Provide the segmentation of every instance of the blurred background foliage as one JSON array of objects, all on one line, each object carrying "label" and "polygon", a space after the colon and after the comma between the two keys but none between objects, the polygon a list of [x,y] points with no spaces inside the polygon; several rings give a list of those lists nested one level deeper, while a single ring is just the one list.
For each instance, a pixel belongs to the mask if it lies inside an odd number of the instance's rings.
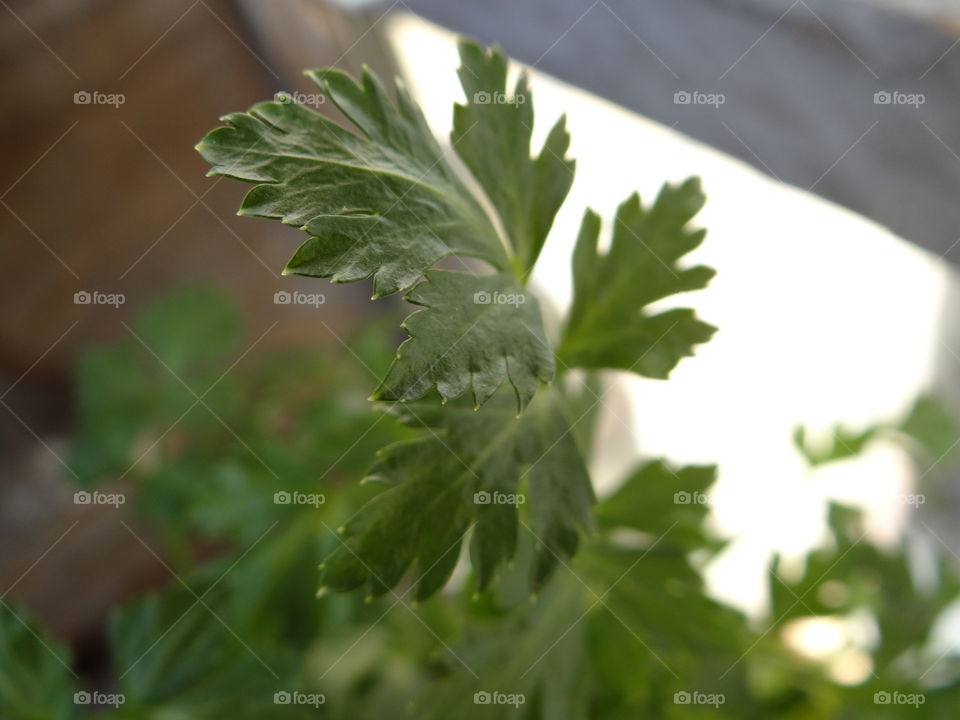
[{"label": "blurred background foliage", "polygon": [[[362,64],[430,89],[419,98],[449,117],[448,65],[420,32],[385,31],[409,9],[490,42],[545,71],[860,212],[935,252],[926,258],[895,238],[774,190],[642,119],[614,123],[589,95],[537,82],[538,102],[580,124],[578,159],[590,193],[574,206],[602,203],[619,181],[628,191],[670,177],[704,173],[711,195],[710,231],[727,297],[708,313],[732,342],[704,376],[712,407],[700,413],[700,431],[756,457],[761,483],[793,462],[772,447],[798,417],[821,423],[813,408],[889,408],[914,394],[921,358],[937,356],[932,385],[956,407],[956,279],[945,263],[957,264],[954,190],[960,178],[956,113],[957,23],[943,1],[790,2],[451,2],[420,0],[347,12],[317,0],[134,0],[7,0],[0,67],[11,102],[4,104],[3,235],[0,372],[5,377],[0,442],[0,720],[101,715],[160,720],[315,715],[334,717],[810,718],[957,717],[957,656],[943,630],[957,597],[956,484],[946,466],[959,433],[936,397],[921,397],[911,413],[867,427],[838,424],[822,443],[804,428],[793,439],[815,474],[895,442],[910,453],[927,505],[910,516],[902,542],[876,547],[863,538],[863,516],[834,505],[827,537],[802,563],[783,557],[770,567],[766,616],[746,618],[705,595],[701,572],[729,544],[703,529],[708,505],[673,500],[711,492],[712,470],[645,464],[597,508],[598,530],[537,598],[526,591],[526,554],[480,597],[462,572],[446,592],[417,607],[405,590],[370,603],[349,594],[315,598],[318,562],[338,543],[335,531],[375,490],[358,484],[378,449],[407,433],[364,401],[399,339],[395,322],[367,321],[365,286],[340,286],[319,316],[311,306],[277,308],[270,300],[299,231],[235,217],[236,192],[207,179],[193,145],[219,114],[286,90],[309,90],[300,68],[334,65],[356,74]],[[660,407],[644,399],[644,412],[685,448],[698,445],[686,400],[707,395],[673,380]],[[719,70],[738,66],[717,88],[731,96],[722,113],[674,104],[675,91],[714,88]],[[923,114],[873,104],[879,74],[885,85],[929,94]],[[795,641],[798,629],[817,637],[824,624],[850,633],[814,658]],[[95,287],[128,296],[120,308],[77,307],[72,295]],[[80,488],[126,493],[121,509],[69,503]],[[127,95],[121,108],[75,104],[75,92],[100,89]],[[73,693],[95,691],[127,697],[117,711],[74,704]],[[525,692],[522,707],[474,705],[473,691]],[[323,692],[320,709],[274,705],[274,692]],[[299,490],[327,498],[319,507],[274,504],[273,493]],[[721,707],[676,704],[677,692],[724,693]],[[919,692],[923,706],[875,704],[876,693]],[[755,511],[785,524],[793,508],[759,499]],[[196,287],[147,306],[149,301],[198,276],[220,290]],[[724,458],[726,476],[744,488],[751,479]],[[879,6],[898,6],[927,17],[915,24]],[[282,288],[312,290],[312,281],[285,278]],[[767,208],[777,225],[775,246],[759,208]],[[586,420],[575,427],[578,443],[592,440]],[[583,409],[603,393],[594,377]],[[771,247],[787,272],[769,272]],[[556,271],[541,289],[562,286]]]},{"label": "blurred background foliage", "polygon": [[[237,717],[598,718],[954,718],[960,701],[960,664],[934,645],[934,626],[960,592],[955,558],[928,551],[923,574],[906,538],[900,546],[880,549],[865,540],[858,511],[835,504],[830,509],[830,535],[798,570],[771,565],[769,616],[755,622],[707,596],[700,570],[724,545],[703,528],[713,467],[674,467],[655,459],[640,466],[596,508],[597,530],[540,594],[530,597],[527,582],[533,535],[521,529],[518,559],[479,595],[470,576],[459,572],[445,592],[419,606],[410,601],[408,585],[374,603],[351,594],[316,596],[318,563],[339,541],[335,531],[375,490],[358,482],[378,449],[410,431],[373,411],[364,394],[390,361],[390,331],[376,320],[351,342],[356,362],[333,361],[334,350],[291,349],[246,358],[244,329],[237,309],[217,291],[193,286],[154,303],[137,316],[125,340],[88,348],[76,363],[77,422],[68,457],[80,487],[125,493],[133,510],[130,543],[143,543],[170,572],[167,581],[112,610],[103,665],[82,668],[47,631],[16,606],[0,608],[0,716],[13,719],[78,717],[87,714],[160,720]],[[923,397],[904,420],[854,432],[837,427],[830,447],[816,446],[801,428],[794,439],[813,467],[857,454],[882,433],[906,444],[921,469],[950,450],[953,422],[933,398]],[[849,687],[830,669],[838,657],[810,658],[789,643],[791,624],[815,619],[857,623],[872,630],[840,650],[842,662],[866,664],[866,680]],[[75,704],[74,693],[95,691],[125,696],[118,709]],[[475,693],[522,693],[522,706],[475,704]],[[276,692],[322,693],[322,705],[275,704]],[[273,500],[279,492],[323,493],[323,504],[284,504]],[[878,703],[884,693],[923,693],[923,706]],[[684,693],[720,694],[723,704],[684,704]]]}]

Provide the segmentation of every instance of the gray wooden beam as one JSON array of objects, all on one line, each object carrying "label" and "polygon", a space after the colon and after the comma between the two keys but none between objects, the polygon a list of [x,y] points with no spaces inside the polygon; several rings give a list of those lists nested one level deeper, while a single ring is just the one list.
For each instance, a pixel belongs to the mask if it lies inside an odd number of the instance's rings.
[{"label": "gray wooden beam", "polygon": [[[960,83],[960,47],[956,25],[926,21],[878,5],[836,0],[465,0],[405,0],[410,9],[452,29],[500,45],[515,58],[689,134],[747,162],[784,181],[819,194],[883,223],[899,234],[958,264],[960,260],[960,107],[955,96]],[[719,106],[675,103],[676,92],[722,94],[725,102]],[[897,93],[892,104],[875,104],[877,92]],[[895,104],[921,94],[922,105]]]}]

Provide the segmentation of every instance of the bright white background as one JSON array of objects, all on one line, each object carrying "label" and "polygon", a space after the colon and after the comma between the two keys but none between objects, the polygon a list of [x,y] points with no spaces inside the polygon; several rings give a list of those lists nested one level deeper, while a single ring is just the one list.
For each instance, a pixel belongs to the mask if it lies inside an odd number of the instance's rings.
[{"label": "bright white background", "polygon": [[[815,196],[772,180],[746,165],[659,124],[626,111],[533,70],[532,81],[537,119],[533,144],[537,150],[554,119],[566,112],[572,139],[570,155],[578,160],[577,178],[532,279],[537,290],[563,310],[571,297],[569,258],[584,207],[590,205],[609,222],[617,205],[636,189],[649,202],[664,181],[678,182],[693,174],[702,178],[709,202],[697,221],[710,231],[704,244],[688,261],[716,267],[718,274],[708,289],[678,299],[720,330],[713,340],[679,365],[668,382],[623,376],[605,394],[601,441],[593,466],[602,492],[641,456],[664,456],[677,463],[719,463],[720,476],[711,499],[715,529],[734,542],[706,571],[713,594],[755,614],[764,608],[767,563],[775,550],[794,558],[824,539],[826,498],[844,499],[866,507],[870,534],[880,542],[894,542],[909,509],[897,496],[909,491],[912,475],[908,460],[896,447],[875,446],[863,457],[811,473],[791,444],[792,431],[799,423],[822,432],[838,420],[856,426],[901,416],[931,381],[935,357],[943,352],[939,332],[941,312],[953,274],[943,262],[863,218]],[[389,27],[406,79],[442,142],[448,143],[453,101],[463,99],[454,70],[458,65],[454,36],[414,17],[396,16]]]}]

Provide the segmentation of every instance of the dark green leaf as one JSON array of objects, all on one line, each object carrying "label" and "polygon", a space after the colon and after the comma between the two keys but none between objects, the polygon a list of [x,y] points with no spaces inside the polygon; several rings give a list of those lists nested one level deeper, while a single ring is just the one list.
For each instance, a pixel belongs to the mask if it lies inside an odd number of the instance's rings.
[{"label": "dark green leaf", "polygon": [[[699,527],[706,511],[702,505],[675,503],[673,495],[677,487],[704,494],[714,475],[712,467],[684,467],[675,471],[657,460],[637,469],[618,491],[597,507],[598,529],[577,555],[531,603],[526,597],[496,614],[474,617],[449,655],[450,675],[418,699],[418,717],[507,717],[580,719],[593,718],[691,718],[703,716],[729,718],[760,716],[746,689],[744,667],[736,667],[738,658],[750,645],[751,637],[743,616],[706,596],[702,580],[687,558],[690,552],[710,547]],[[673,693],[684,690],[724,694],[724,706],[691,709],[674,703]],[[521,707],[479,708],[471,703],[474,692],[523,693]],[[624,527],[636,531],[633,538],[621,538]],[[500,594],[509,578],[504,577],[494,588]],[[525,561],[522,542],[517,563]],[[473,670],[479,678],[462,669],[463,663]]]},{"label": "dark green leaf", "polygon": [[374,275],[374,297],[410,288],[439,259],[452,254],[478,257],[505,271],[510,263],[492,224],[449,166],[418,108],[401,85],[394,105],[377,78],[365,69],[361,86],[339,71],[310,71],[308,75],[363,134],[356,136],[322,116],[294,102],[262,102],[245,112],[225,116],[226,127],[216,128],[198,144],[198,150],[212,166],[210,173],[257,184],[244,200],[239,214],[275,219],[304,230],[311,236],[290,261],[286,273],[332,278],[334,282],[356,281]]},{"label": "dark green leaf", "polygon": [[578,541],[577,526],[589,527],[592,496],[590,480],[555,390],[540,392],[523,416],[517,418],[511,397],[501,390],[480,413],[472,410],[472,404],[460,401],[439,407],[430,402],[393,406],[392,411],[406,423],[426,430],[420,439],[387,447],[371,473],[371,477],[390,486],[359,511],[344,529],[342,545],[325,561],[322,583],[336,591],[365,586],[374,594],[382,594],[396,585],[412,566],[419,599],[427,597],[445,584],[456,563],[462,538],[469,527],[476,523],[470,552],[481,589],[489,582],[496,567],[512,557],[516,545],[518,508],[529,506],[530,528],[539,540],[532,580],[536,587],[544,581],[559,559],[573,555]]},{"label": "dark green leaf", "polygon": [[665,184],[652,208],[644,208],[637,194],[632,195],[618,208],[610,249],[604,256],[598,253],[600,218],[590,210],[585,215],[574,254],[574,300],[558,354],[567,366],[590,368],[617,368],[656,378],[666,378],[682,357],[693,354],[693,346],[708,341],[716,329],[696,318],[692,309],[674,309],[651,315],[644,307],[674,294],[704,288],[715,272],[703,265],[682,270],[677,261],[702,243],[704,230],[688,230],[687,225],[703,205],[704,199],[698,179],[690,179],[678,188]]},{"label": "dark green leaf", "polygon": [[[431,311],[410,320],[411,331],[419,337],[402,350],[379,396],[384,399],[416,399],[436,385],[445,398],[457,396],[471,386],[480,404],[510,377],[523,407],[536,391],[538,381],[552,379],[553,355],[542,343],[542,324],[536,304],[504,271],[523,276],[501,241],[493,224],[443,156],[420,111],[401,85],[394,104],[375,76],[365,70],[361,85],[336,70],[307,73],[362,134],[358,137],[311,110],[289,101],[260,103],[247,112],[226,116],[227,126],[215,129],[197,147],[212,166],[211,173],[257,183],[242,202],[241,214],[277,219],[305,230],[311,236],[297,251],[284,272],[330,278],[336,282],[357,281],[373,275],[374,297],[412,288],[439,259],[452,255],[485,259],[499,273],[484,281],[462,275],[434,273],[409,293],[408,301],[429,306]],[[527,223],[542,223],[544,237],[565,191],[549,202],[537,195],[529,201]],[[480,307],[472,296],[479,291],[502,292],[530,301],[519,312],[509,313],[501,306]],[[510,134],[493,116],[477,122],[480,136]],[[547,189],[551,167],[538,169]],[[529,163],[529,140],[524,161]]]},{"label": "dark green leaf", "polygon": [[597,522],[610,529],[627,528],[645,533],[655,539],[669,534],[670,543],[691,549],[707,547],[710,543],[703,533],[702,525],[709,508],[708,488],[714,483],[717,468],[710,466],[687,466],[676,471],[663,461],[653,461],[637,469],[617,491],[596,508]]},{"label": "dark green leaf", "polygon": [[[178,717],[191,718],[234,717],[241,718],[309,716],[310,708],[274,705],[274,692],[293,689],[288,684],[293,680],[290,650],[267,646],[254,640],[252,625],[242,625],[223,609],[225,595],[207,580],[201,583],[191,579],[195,586],[192,593],[178,584],[161,594],[152,594],[126,607],[112,618],[110,636],[114,664],[118,671],[121,691],[125,694],[124,712],[133,717]],[[234,626],[244,632],[239,636]]]},{"label": "dark green leaf", "polygon": [[404,299],[426,308],[408,317],[403,326],[411,336],[398,350],[397,358],[373,399],[390,401],[419,399],[435,386],[444,399],[457,398],[470,388],[476,408],[486,402],[504,382],[510,381],[522,410],[534,395],[540,382],[552,380],[554,369],[553,354],[543,335],[538,303],[532,295],[524,291],[509,274],[475,276],[433,269]]},{"label": "dark green leaf", "polygon": [[507,86],[507,60],[497,49],[488,50],[468,40],[459,44],[461,64],[458,74],[467,99],[465,105],[455,105],[451,137],[452,145],[484,189],[497,211],[516,255],[520,271],[526,276],[535,263],[556,215],[566,196],[573,181],[575,162],[564,158],[570,139],[565,127],[565,118],[560,118],[549,134],[538,157],[532,159],[530,146],[534,119],[534,112],[526,75],[522,74],[510,95]]}]

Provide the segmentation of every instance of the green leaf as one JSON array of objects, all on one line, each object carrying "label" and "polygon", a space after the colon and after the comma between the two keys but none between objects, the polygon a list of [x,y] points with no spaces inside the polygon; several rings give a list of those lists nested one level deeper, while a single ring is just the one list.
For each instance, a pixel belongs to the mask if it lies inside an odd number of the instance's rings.
[{"label": "green leaf", "polygon": [[567,366],[589,368],[617,368],[656,378],[665,379],[683,356],[693,355],[693,346],[709,340],[716,329],[699,320],[691,309],[675,309],[652,314],[645,307],[674,294],[704,288],[715,273],[703,265],[682,270],[677,261],[702,243],[705,231],[687,229],[687,224],[703,205],[704,199],[698,179],[690,179],[678,187],[664,185],[652,208],[644,208],[636,193],[618,207],[610,249],[604,256],[598,253],[600,217],[588,210],[584,218],[574,254],[574,300],[558,355]]},{"label": "green leaf", "polygon": [[[598,529],[573,560],[532,602],[526,598],[488,613],[474,616],[443,659],[450,668],[442,683],[434,683],[418,698],[417,717],[639,718],[748,717],[759,716],[745,686],[745,671],[738,661],[753,644],[744,616],[707,597],[701,577],[687,557],[690,552],[710,547],[699,528],[706,510],[703,505],[675,503],[676,487],[705,493],[714,476],[713,467],[686,467],[675,470],[657,460],[637,469],[615,494],[596,507]],[[696,708],[688,716],[672,697],[680,690],[723,693],[727,703],[721,708]],[[519,710],[507,704],[501,713],[472,703],[474,692],[521,693],[526,697]],[[502,593],[510,578],[505,576],[485,598]],[[636,531],[624,538],[623,528]],[[521,543],[518,566],[525,549]]]},{"label": "green leaf", "polygon": [[431,133],[419,108],[400,84],[395,105],[373,73],[364,69],[361,86],[339,71],[323,70],[306,73],[361,132],[359,137],[305,107],[289,101],[259,103],[246,112],[224,116],[227,126],[214,129],[196,147],[212,167],[209,173],[257,184],[244,199],[239,214],[274,219],[305,230],[310,236],[289,262],[286,273],[330,278],[335,282],[351,282],[373,275],[375,298],[413,287],[425,270],[447,255],[475,256],[502,270],[510,268],[506,252],[486,214],[457,177]]},{"label": "green leaf", "polygon": [[877,439],[885,439],[899,442],[910,452],[918,466],[920,477],[925,476],[930,468],[943,462],[954,452],[957,442],[957,420],[940,399],[924,393],[918,397],[905,417],[897,423],[888,421],[877,422],[859,431],[851,430],[839,422],[830,428],[830,440],[819,443],[809,441],[807,427],[798,426],[793,433],[793,443],[811,467],[859,456],[871,442]]},{"label": "green leaf", "polygon": [[[277,219],[305,230],[311,237],[297,250],[284,272],[348,282],[373,276],[374,297],[414,288],[406,298],[430,309],[409,319],[409,328],[417,337],[404,347],[377,396],[383,399],[417,399],[436,384],[443,398],[456,397],[471,386],[480,405],[505,381],[513,383],[522,409],[533,395],[540,380],[552,380],[554,359],[543,341],[542,321],[536,304],[505,271],[523,277],[484,210],[459,179],[435,141],[418,107],[400,84],[394,104],[372,72],[364,71],[360,86],[341,72],[326,70],[307,73],[362,134],[355,135],[318,114],[293,102],[266,102],[224,118],[229,125],[213,130],[197,147],[212,166],[210,173],[256,183],[243,202],[240,214]],[[543,190],[525,201],[537,248],[522,246],[531,266],[566,189],[546,200],[541,195],[555,184],[549,160],[535,162]],[[418,284],[435,262],[449,255],[475,257],[486,261],[499,272],[484,280],[460,274],[434,272]],[[475,292],[521,297],[527,303],[516,312],[499,305],[481,306],[472,301]],[[478,137],[504,132],[496,115],[475,120]],[[565,148],[565,135],[558,129],[550,147]],[[507,147],[494,149],[504,162],[512,161]],[[516,176],[511,181],[524,184],[532,178]],[[530,163],[528,136],[524,162]]]},{"label": "green leaf", "polygon": [[901,433],[914,440],[919,447],[928,455],[928,459],[940,463],[956,449],[958,433],[958,420],[941,399],[925,393],[917,398],[907,416],[897,428]]},{"label": "green leaf", "polygon": [[513,385],[521,411],[534,395],[540,382],[551,381],[554,370],[553,354],[544,337],[538,303],[534,297],[523,290],[509,274],[471,276],[461,273],[433,270],[404,299],[425,309],[410,315],[402,326],[412,335],[399,349],[394,364],[372,399],[391,401],[417,400],[435,386],[444,399],[456,398],[471,388],[475,407],[484,404],[505,381]]},{"label": "green leaf", "polygon": [[5,603],[0,606],[0,717],[11,720],[65,720],[76,716],[77,707],[73,700],[74,685],[69,654],[20,613]]},{"label": "green leaf", "polygon": [[[150,303],[140,311],[132,324],[135,335],[127,335],[122,342],[85,348],[79,355],[75,367],[75,392],[77,411],[77,428],[71,443],[71,466],[83,482],[98,480],[110,473],[125,475],[132,470],[143,451],[176,422],[178,427],[187,428],[199,416],[204,422],[210,413],[201,406],[188,413],[189,407],[198,405],[195,395],[206,392],[226,369],[243,333],[239,312],[225,295],[212,289],[197,286],[183,289]],[[203,399],[206,404],[216,407],[228,391],[229,377]],[[145,446],[135,452],[139,439]]]},{"label": "green leaf", "polygon": [[883,425],[873,425],[861,431],[850,430],[841,424],[836,424],[830,430],[830,438],[821,443],[811,442],[807,434],[807,429],[802,425],[797,427],[793,434],[793,441],[795,446],[811,468],[830,463],[859,456],[871,442],[889,428]]},{"label": "green leaf", "polygon": [[518,507],[529,513],[529,528],[538,540],[531,581],[536,588],[544,582],[560,559],[573,555],[578,543],[578,526],[591,527],[592,489],[584,462],[573,438],[556,390],[540,392],[526,412],[518,418],[510,395],[501,390],[480,413],[463,400],[439,407],[431,402],[392,406],[391,411],[407,424],[425,429],[421,438],[387,447],[369,477],[389,487],[366,504],[344,528],[342,543],[324,563],[321,583],[337,592],[365,586],[373,595],[387,593],[411,568],[419,600],[428,597],[446,583],[456,564],[463,536],[472,525],[474,529],[470,552],[480,589],[490,581],[496,568],[514,555],[518,530]]},{"label": "green leaf", "polygon": [[658,460],[650,462],[638,468],[618,490],[597,507],[596,515],[599,526],[610,529],[627,528],[646,533],[655,538],[669,535],[670,543],[693,549],[707,547],[711,542],[703,533],[702,526],[709,508],[708,488],[715,482],[716,470],[715,466],[688,466],[675,470],[666,463]]},{"label": "green leaf", "polygon": [[516,255],[520,270],[525,277],[535,264],[556,214],[567,195],[574,177],[575,162],[564,158],[570,139],[565,127],[565,118],[561,117],[552,128],[539,155],[531,158],[531,138],[534,122],[532,99],[526,75],[521,75],[511,95],[507,94],[507,59],[496,49],[487,50],[473,42],[461,41],[459,47],[461,66],[458,73],[466,98],[466,105],[455,105],[451,140],[454,148],[483,188],[496,209]]},{"label": "green leaf", "polygon": [[[413,716],[421,720],[511,718],[565,720],[582,720],[593,716],[586,713],[586,699],[590,686],[584,681],[588,671],[584,666],[587,644],[583,619],[590,605],[584,603],[584,587],[572,577],[558,577],[532,602],[525,602],[512,613],[492,618],[472,618],[453,648],[441,648],[442,660],[450,667],[442,682],[431,682],[415,700]],[[500,705],[478,704],[474,697],[494,692],[515,696],[513,705],[505,697]],[[476,676],[466,670],[465,666],[472,669]]]},{"label": "green leaf", "polygon": [[927,673],[940,655],[939,651],[915,666],[898,664],[911,653],[922,653],[926,643],[934,637],[934,624],[945,610],[954,603],[960,591],[960,584],[952,557],[938,551],[927,559],[933,572],[926,581],[918,582],[906,542],[882,549],[866,540],[862,512],[832,502],[829,508],[829,524],[833,537],[831,546],[816,549],[807,556],[803,575],[797,579],[782,574],[779,556],[771,565],[769,576],[771,615],[779,624],[795,618],[822,617],[868,611],[877,625],[879,644],[872,650],[875,673],[903,681],[903,670],[912,669],[918,686],[928,679]]},{"label": "green leaf", "polygon": [[71,440],[69,464],[83,483],[92,482],[111,472],[122,473],[132,464],[131,451],[138,433],[150,411],[150,398],[148,376],[141,364],[142,353],[128,342],[112,346],[95,346],[86,348],[78,356],[74,368],[77,427]]},{"label": "green leaf", "polygon": [[197,596],[178,583],[162,593],[149,595],[123,608],[111,618],[109,634],[113,663],[119,673],[119,686],[125,697],[124,711],[129,717],[183,718],[234,717],[252,720],[259,717],[305,717],[310,708],[274,704],[274,692],[296,689],[288,684],[294,679],[295,655],[288,648],[258,641],[256,624],[241,622],[223,607],[228,598],[216,585],[216,578],[209,568],[196,575],[207,575],[202,579],[187,577]]},{"label": "green leaf", "polygon": [[[170,369],[179,375],[192,370],[204,369],[211,364],[218,372],[223,359],[237,351],[243,331],[240,313],[229,297],[211,288],[199,286],[183,289],[147,306],[137,318],[136,333],[150,351],[157,354]],[[195,388],[196,393],[207,388]]]}]

